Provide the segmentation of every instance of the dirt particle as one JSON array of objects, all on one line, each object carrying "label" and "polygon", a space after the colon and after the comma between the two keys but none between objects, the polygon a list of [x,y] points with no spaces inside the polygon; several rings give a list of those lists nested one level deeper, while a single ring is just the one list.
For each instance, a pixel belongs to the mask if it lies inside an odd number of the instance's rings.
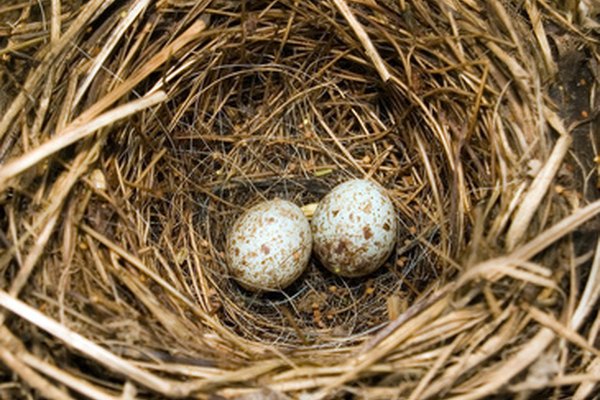
[{"label": "dirt particle", "polygon": [[365,239],[365,240],[369,240],[373,235],[371,228],[368,226],[364,226],[363,229],[363,235]]},{"label": "dirt particle", "polygon": [[371,212],[372,208],[372,206],[371,202],[367,203],[363,208],[363,210],[367,213]]},{"label": "dirt particle", "polygon": [[332,213],[335,218],[338,214],[339,214],[340,210],[333,210]]},{"label": "dirt particle", "polygon": [[391,228],[389,224],[387,222],[383,224],[383,229],[386,231],[390,231]]}]

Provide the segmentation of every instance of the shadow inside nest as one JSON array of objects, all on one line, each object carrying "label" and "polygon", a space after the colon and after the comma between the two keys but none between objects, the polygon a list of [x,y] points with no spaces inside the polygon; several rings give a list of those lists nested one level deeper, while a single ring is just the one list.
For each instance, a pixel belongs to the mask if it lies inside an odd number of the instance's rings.
[{"label": "shadow inside nest", "polygon": [[[253,293],[240,287],[228,274],[224,255],[226,238],[230,228],[245,208],[263,199],[284,198],[301,205],[313,203],[321,199],[337,181],[345,179],[345,175],[332,173],[328,178],[275,178],[218,185],[209,193],[197,192],[180,194],[188,199],[181,211],[185,214],[192,210],[193,230],[201,239],[201,252],[206,252],[204,268],[210,283],[213,305],[212,313],[225,325],[241,336],[251,340],[277,344],[283,346],[335,346],[342,342],[360,341],[368,334],[399,314],[444,273],[438,257],[420,242],[434,243],[439,240],[439,233],[434,227],[428,237],[418,238],[402,221],[396,249],[381,269],[367,277],[348,279],[334,275],[321,266],[313,255],[305,273],[283,292]],[[185,219],[174,208],[170,218]],[[192,286],[193,274],[182,272]]]}]

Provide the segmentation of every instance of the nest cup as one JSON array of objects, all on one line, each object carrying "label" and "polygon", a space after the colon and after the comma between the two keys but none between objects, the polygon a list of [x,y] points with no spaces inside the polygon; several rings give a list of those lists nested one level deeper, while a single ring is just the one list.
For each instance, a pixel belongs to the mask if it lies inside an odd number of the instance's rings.
[{"label": "nest cup", "polygon": [[[568,22],[568,11],[546,2],[429,1],[363,2],[102,1],[45,4],[51,30],[25,38],[47,14],[18,2],[0,12],[0,19],[29,21],[25,26],[0,37],[15,52],[0,69],[0,82],[7,95],[2,103],[0,187],[3,205],[0,265],[0,361],[9,396],[116,398],[120,396],[250,398],[429,398],[450,397],[475,399],[495,395],[554,393],[582,398],[592,393],[600,359],[593,345],[600,324],[594,308],[597,299],[600,258],[596,245],[600,207],[593,168],[597,150],[594,75],[587,62],[598,61],[596,28],[582,15],[579,25]],[[224,251],[229,228],[246,209],[266,199],[282,198],[303,207],[319,201],[337,184],[353,178],[370,178],[384,187],[394,203],[400,228],[395,251],[380,270],[364,278],[343,279],[328,272],[313,257],[306,272],[290,287],[276,293],[252,293],[241,288],[228,274]],[[560,87],[577,87],[579,100],[562,96]]]}]

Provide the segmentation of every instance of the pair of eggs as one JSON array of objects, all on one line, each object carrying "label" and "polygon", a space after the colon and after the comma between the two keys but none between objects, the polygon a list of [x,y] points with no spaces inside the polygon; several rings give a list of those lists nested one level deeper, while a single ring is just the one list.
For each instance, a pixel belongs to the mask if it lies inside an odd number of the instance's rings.
[{"label": "pair of eggs", "polygon": [[381,267],[393,250],[397,234],[397,223],[393,204],[382,187],[367,180],[355,179],[336,186],[317,206],[310,224],[301,209],[291,202],[279,199],[260,203],[246,211],[233,225],[227,240],[226,256],[230,274],[245,288],[257,291],[274,291],[283,289],[299,277],[307,267],[312,249],[320,261],[328,270],[345,277],[356,277],[368,274]]}]

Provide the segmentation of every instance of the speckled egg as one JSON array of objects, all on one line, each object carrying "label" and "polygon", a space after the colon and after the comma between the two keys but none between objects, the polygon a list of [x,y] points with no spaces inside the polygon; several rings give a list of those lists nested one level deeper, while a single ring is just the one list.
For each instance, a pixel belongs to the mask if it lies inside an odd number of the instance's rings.
[{"label": "speckled egg", "polygon": [[302,274],[308,264],[312,247],[312,237],[309,224],[301,209],[292,203],[287,201],[277,199],[260,203],[247,210],[234,224],[229,233],[226,250],[226,256],[230,274],[245,288],[255,291],[278,291],[289,285]]},{"label": "speckled egg", "polygon": [[313,216],[311,224],[315,254],[324,266],[331,271],[345,277],[356,277],[366,275],[381,267],[393,250],[397,235],[398,225],[393,204],[383,188],[368,180],[354,179],[341,184],[334,188],[318,205]]}]

